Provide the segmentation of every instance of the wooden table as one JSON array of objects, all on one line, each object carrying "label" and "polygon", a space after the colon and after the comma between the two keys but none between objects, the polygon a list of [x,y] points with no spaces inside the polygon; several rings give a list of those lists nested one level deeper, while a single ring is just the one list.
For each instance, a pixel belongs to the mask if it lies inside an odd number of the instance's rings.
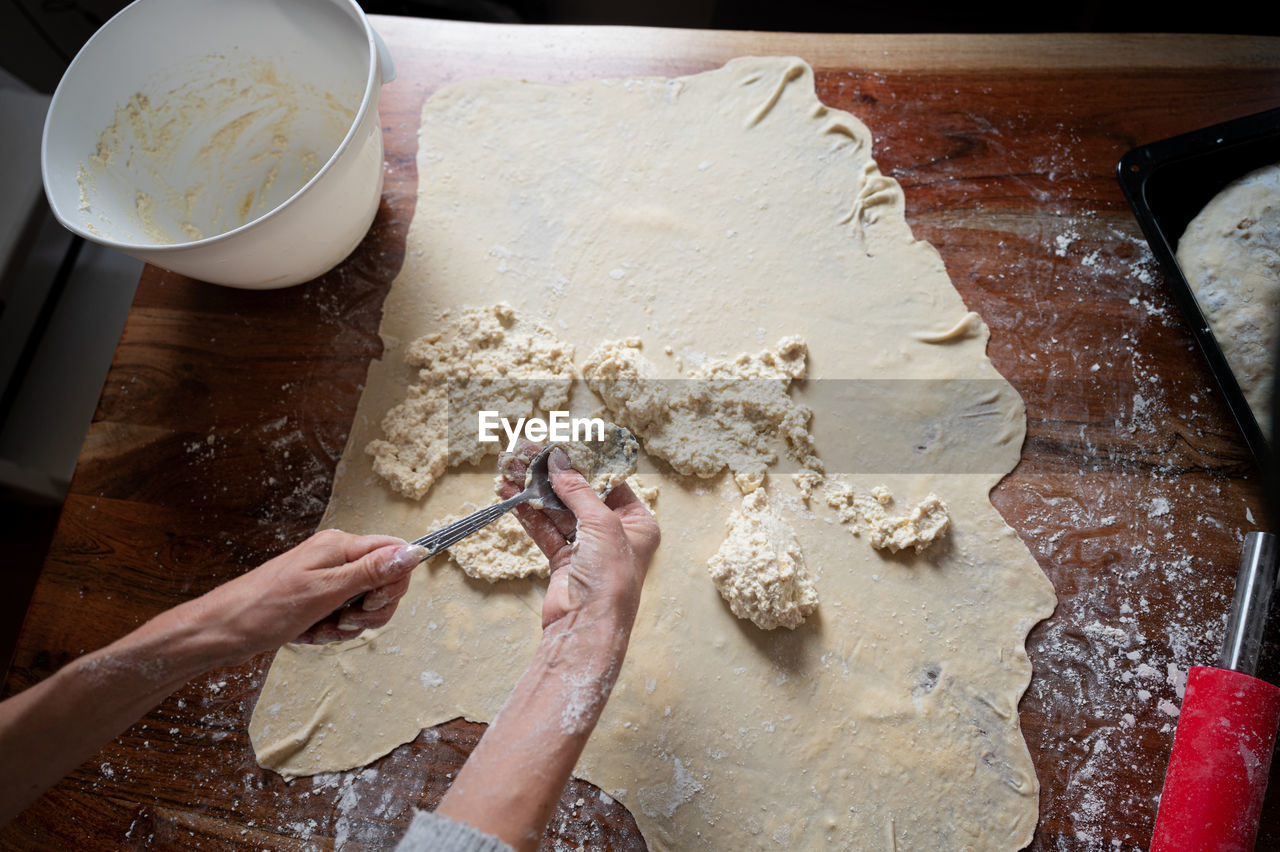
[{"label": "wooden table", "polygon": [[[401,263],[416,191],[415,136],[423,100],[444,83],[483,74],[556,80],[698,72],[745,53],[796,54],[814,65],[821,99],[858,115],[873,130],[880,167],[903,184],[914,233],[938,247],[960,293],[991,327],[990,356],[1026,399],[1030,421],[1022,464],[993,494],[997,507],[1025,540],[1061,595],[1058,611],[1029,638],[1036,675],[1020,709],[1041,782],[1041,818],[1034,849],[1146,848],[1176,718],[1176,672],[1215,659],[1243,534],[1264,518],[1256,471],[1173,304],[1113,176],[1118,157],[1136,145],[1280,104],[1280,41],[1262,38],[1101,36],[974,37],[794,35],[663,30],[504,27],[376,17],[400,74],[382,93],[387,180],[381,209],[368,239],[339,268],[314,283],[278,292],[243,292],[209,286],[149,267],[143,275],[5,686],[11,695],[168,607],[223,582],[308,535],[319,521],[369,360],[379,355],[380,304]],[[365,771],[287,784],[256,766],[245,729],[269,659],[195,680],[102,751],[0,833],[2,848],[327,848],[334,837],[352,847],[385,845],[398,836],[414,808],[436,803],[481,727],[459,721],[426,733]],[[603,807],[584,784],[569,790],[548,834],[597,849],[644,847],[622,806]],[[1279,783],[1266,803],[1261,848],[1280,843]]]}]

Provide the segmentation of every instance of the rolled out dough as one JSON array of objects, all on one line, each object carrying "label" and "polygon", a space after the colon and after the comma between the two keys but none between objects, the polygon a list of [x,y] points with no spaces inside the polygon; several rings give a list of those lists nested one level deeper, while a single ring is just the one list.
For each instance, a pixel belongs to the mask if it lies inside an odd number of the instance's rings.
[{"label": "rolled out dough", "polygon": [[[1055,605],[1052,586],[988,500],[988,492],[1017,462],[1026,424],[1020,400],[986,359],[987,327],[964,307],[933,247],[914,240],[905,222],[900,187],[876,169],[868,130],[852,116],[822,106],[805,62],[777,57],[736,59],[719,70],[683,78],[548,85],[499,80],[469,80],[438,92],[424,105],[418,162],[420,191],[403,268],[387,297],[381,330],[388,351],[372,365],[324,523],[351,530],[416,536],[435,519],[488,499],[491,469],[444,475],[421,503],[395,494],[374,476],[363,448],[413,378],[399,348],[443,309],[506,300],[574,345],[579,360],[603,339],[642,339],[660,376],[761,348],[793,334],[808,340],[807,377],[795,393],[810,400],[815,447],[868,446],[851,458],[904,459],[901,470],[827,464],[826,485],[864,494],[881,485],[907,506],[936,494],[949,508],[949,531],[925,551],[882,552],[848,531],[832,508],[795,488],[803,472],[780,461],[768,473],[770,502],[793,529],[821,596],[820,608],[795,630],[764,631],[732,615],[706,574],[730,511],[744,499],[728,471],[704,478],[642,468],[640,479],[661,477],[663,542],[648,578],[626,665],[576,772],[627,805],[652,849],[1020,849],[1036,825],[1038,784],[1018,723],[1017,703],[1031,676],[1024,636]],[[538,643],[542,587],[534,581],[476,582],[439,557],[419,567],[393,621],[346,644],[282,648],[264,686],[249,729],[260,762],[290,777],[363,765],[450,717],[492,720]],[[975,387],[987,416],[940,421],[932,415],[958,386]],[[869,387],[890,395],[881,409],[848,398]]]}]

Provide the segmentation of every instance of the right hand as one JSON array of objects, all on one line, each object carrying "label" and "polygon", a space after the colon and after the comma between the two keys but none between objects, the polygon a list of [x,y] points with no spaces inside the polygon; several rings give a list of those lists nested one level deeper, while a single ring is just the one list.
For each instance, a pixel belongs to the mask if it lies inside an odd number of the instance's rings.
[{"label": "right hand", "polygon": [[[557,449],[548,460],[552,486],[569,511],[539,510],[523,504],[515,509],[518,520],[550,561],[551,575],[543,607],[543,630],[557,623],[587,619],[589,623],[630,630],[639,604],[641,587],[660,538],[658,525],[650,512],[625,483],[618,485],[602,502],[579,472],[568,466],[567,456]],[[500,497],[510,497],[522,490],[527,466],[540,449],[538,445],[523,441],[504,470]]]}]

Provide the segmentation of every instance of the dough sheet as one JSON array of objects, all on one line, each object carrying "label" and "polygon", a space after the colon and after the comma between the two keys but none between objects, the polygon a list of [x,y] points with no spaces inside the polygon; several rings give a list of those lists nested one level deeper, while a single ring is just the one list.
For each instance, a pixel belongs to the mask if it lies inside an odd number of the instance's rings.
[{"label": "dough sheet", "polygon": [[[816,493],[807,501],[783,455],[766,476],[770,504],[792,529],[821,600],[797,628],[765,631],[731,613],[706,571],[743,496],[730,473],[685,477],[642,455],[639,482],[661,485],[662,546],[650,572],[626,664],[576,772],[628,806],[651,849],[1018,849],[1030,841],[1036,823],[1038,783],[1018,722],[1018,701],[1032,676],[1024,637],[1055,605],[1053,589],[1020,540],[991,506],[987,493],[1018,461],[1026,423],[1022,403],[986,358],[987,328],[954,291],[937,251],[909,233],[899,186],[876,168],[867,127],[817,101],[811,69],[798,58],[740,58],[715,71],[688,77],[554,85],[487,79],[459,83],[438,92],[424,105],[418,160],[420,191],[403,266],[386,300],[381,330],[387,351],[371,368],[324,522],[351,531],[417,537],[464,504],[490,501],[492,465],[451,468],[421,501],[399,495],[374,474],[364,448],[415,377],[402,351],[445,309],[508,303],[573,345],[577,364],[605,340],[637,339],[660,377],[676,379],[701,363],[756,352],[794,334],[808,341],[807,374],[793,393],[813,410],[811,431],[830,486],[866,496],[882,486],[904,508],[934,495],[948,507],[948,528],[928,549],[877,550]],[[539,641],[542,584],[534,579],[482,582],[440,556],[417,568],[409,591],[389,625],[337,646],[285,646],[271,668],[250,726],[261,764],[291,777],[361,766],[451,717],[493,720]],[[599,410],[578,382],[572,405]]]}]

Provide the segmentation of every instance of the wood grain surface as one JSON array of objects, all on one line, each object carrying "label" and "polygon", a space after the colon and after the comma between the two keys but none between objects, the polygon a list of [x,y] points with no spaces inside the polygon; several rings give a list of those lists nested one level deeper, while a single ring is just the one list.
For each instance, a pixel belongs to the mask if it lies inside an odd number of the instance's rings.
[{"label": "wood grain surface", "polygon": [[[962,297],[991,327],[990,355],[1027,401],[1029,432],[1021,464],[992,497],[1057,588],[1061,605],[1028,639],[1036,675],[1021,705],[1022,723],[1041,782],[1041,817],[1032,849],[1145,849],[1176,721],[1178,672],[1216,658],[1243,534],[1265,520],[1256,471],[1170,297],[1113,176],[1120,155],[1137,145],[1280,104],[1280,41],[1259,38],[1172,36],[818,36],[644,29],[509,27],[375,17],[400,74],[382,93],[387,178],[381,208],[369,236],[340,267],[315,282],[277,292],[244,292],[210,286],[148,266],[143,275],[22,634],[4,694],[13,694],[162,610],[237,575],[307,536],[319,522],[370,359],[382,351],[376,332],[383,298],[401,263],[416,191],[416,135],[423,101],[441,85],[480,74],[551,80],[692,73],[748,53],[797,54],[813,64],[822,101],[855,114],[871,128],[881,169],[902,183],[914,233],[937,246]],[[399,837],[415,808],[436,803],[483,728],[460,720],[428,731],[365,770],[288,783],[256,766],[245,731],[269,658],[212,673],[184,687],[0,832],[2,849],[352,849],[385,847]],[[625,809],[575,781],[548,829],[546,848],[641,849],[644,843]],[[1280,783],[1266,803],[1259,848],[1280,847]]]}]

